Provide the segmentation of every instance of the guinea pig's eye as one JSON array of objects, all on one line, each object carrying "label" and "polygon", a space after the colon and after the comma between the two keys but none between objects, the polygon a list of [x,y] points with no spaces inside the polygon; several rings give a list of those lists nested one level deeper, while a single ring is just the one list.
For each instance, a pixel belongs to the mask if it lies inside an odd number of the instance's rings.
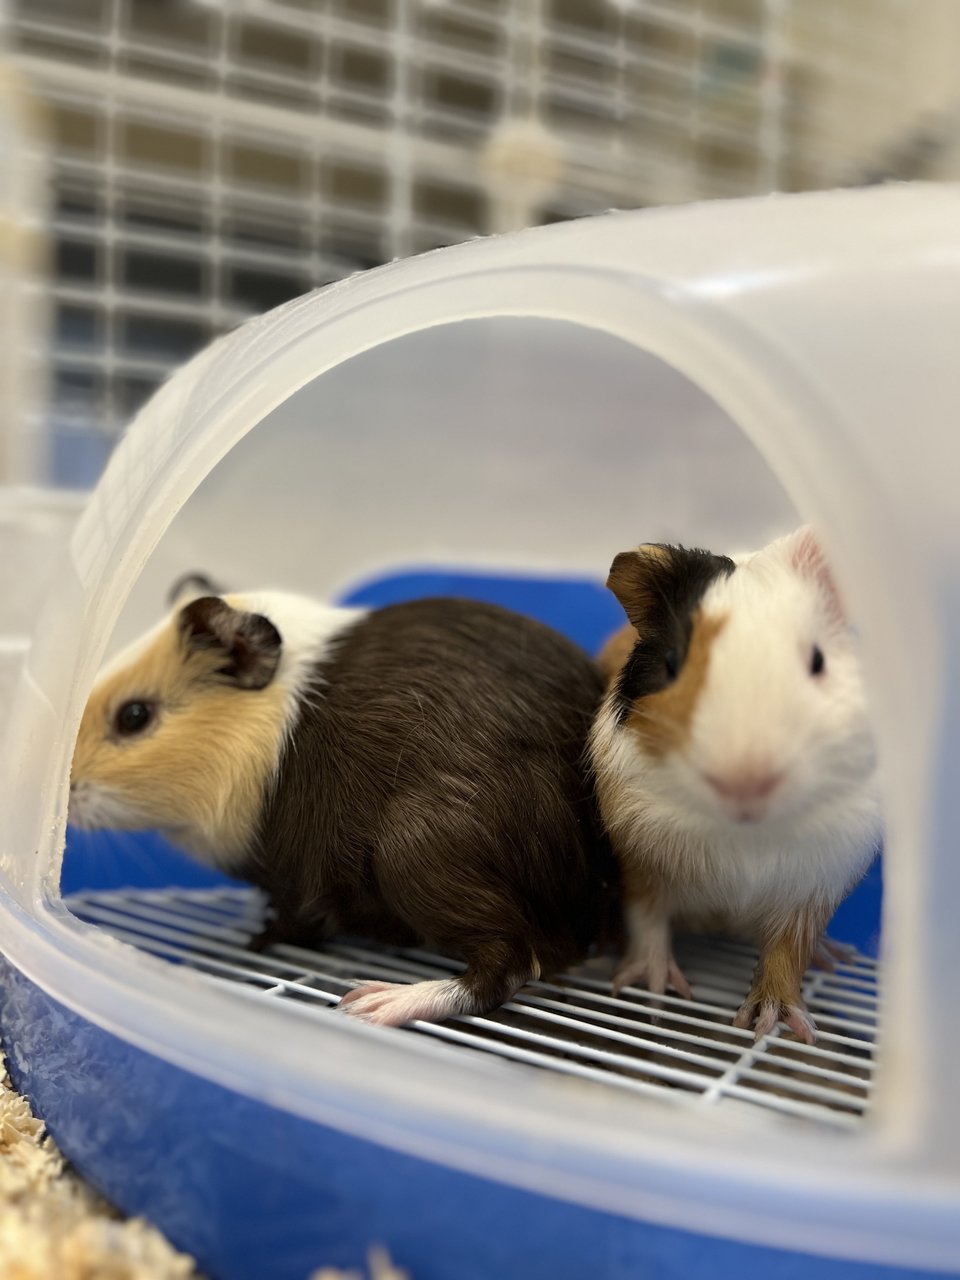
[{"label": "guinea pig's eye", "polygon": [[664,669],[668,680],[672,681],[676,679],[679,671],[679,658],[676,650],[669,650],[664,657]]},{"label": "guinea pig's eye", "polygon": [[130,736],[138,734],[148,727],[154,717],[154,708],[150,703],[140,700],[131,700],[121,705],[115,716],[115,727],[117,732],[124,736]]},{"label": "guinea pig's eye", "polygon": [[819,646],[814,645],[811,653],[809,670],[812,676],[821,676],[825,671],[825,658],[823,653]]}]

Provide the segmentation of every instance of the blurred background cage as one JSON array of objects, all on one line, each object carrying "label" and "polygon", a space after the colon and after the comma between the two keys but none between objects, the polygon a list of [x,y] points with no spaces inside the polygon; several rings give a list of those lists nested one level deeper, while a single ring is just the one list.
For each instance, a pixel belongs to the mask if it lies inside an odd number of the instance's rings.
[{"label": "blurred background cage", "polygon": [[29,437],[37,448],[6,447],[5,479],[86,485],[94,480],[117,434],[172,369],[222,331],[291,297],[366,267],[481,235],[618,208],[960,173],[960,93],[954,72],[960,50],[960,7],[948,0],[524,0],[7,0],[0,12],[8,63],[43,108],[47,138],[32,137],[31,153],[46,169],[45,183],[27,218],[45,249],[29,266],[38,297],[50,304],[49,323],[39,327],[38,369],[47,382],[41,406],[7,418],[6,435]]}]

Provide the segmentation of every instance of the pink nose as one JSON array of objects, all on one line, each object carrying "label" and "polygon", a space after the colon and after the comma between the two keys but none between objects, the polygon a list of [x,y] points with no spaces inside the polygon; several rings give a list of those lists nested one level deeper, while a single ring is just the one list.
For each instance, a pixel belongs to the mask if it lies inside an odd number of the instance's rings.
[{"label": "pink nose", "polygon": [[723,799],[739,805],[753,805],[771,797],[783,781],[783,774],[769,769],[743,768],[728,772],[721,775],[707,774],[706,779],[715,792]]}]

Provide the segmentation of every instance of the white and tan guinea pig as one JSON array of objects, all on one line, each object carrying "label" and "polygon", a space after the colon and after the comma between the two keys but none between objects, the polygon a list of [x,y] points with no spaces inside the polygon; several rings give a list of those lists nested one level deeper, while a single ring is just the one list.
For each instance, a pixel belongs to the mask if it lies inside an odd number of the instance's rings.
[{"label": "white and tan guinea pig", "polygon": [[403,985],[367,982],[341,1001],[349,1014],[385,1024],[489,1012],[534,977],[558,971],[582,958],[603,926],[612,879],[607,841],[601,836],[585,745],[604,690],[594,663],[570,641],[538,622],[492,605],[451,599],[420,600],[369,611],[333,608],[301,596],[266,593],[193,598],[112,663],[97,680],[82,718],[71,774],[70,819],[83,827],[157,828],[198,857],[259,885],[270,897],[274,917],[258,942],[317,942],[330,932],[360,934],[388,943],[428,943],[465,959],[465,971],[456,978]]},{"label": "white and tan guinea pig", "polygon": [[811,530],[802,529],[750,555],[734,559],[676,546],[649,544],[616,556],[607,583],[624,608],[630,623],[609,641],[600,660],[609,688],[589,742],[601,813],[622,869],[629,944],[614,987],[642,982],[659,994],[669,985],[684,996],[691,991],[672,954],[672,928],[728,932],[757,941],[760,963],[734,1025],[755,1028],[758,1039],[781,1021],[811,1044],[816,1030],[801,996],[801,979],[812,958],[826,964],[840,955],[822,933],[836,906],[863,875],[879,846],[880,814],[874,745],[854,638],[820,545]]}]

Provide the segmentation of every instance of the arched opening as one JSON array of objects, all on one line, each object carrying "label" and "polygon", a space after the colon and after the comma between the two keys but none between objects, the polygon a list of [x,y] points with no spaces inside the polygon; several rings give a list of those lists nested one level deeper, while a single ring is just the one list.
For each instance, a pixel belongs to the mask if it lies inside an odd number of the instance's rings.
[{"label": "arched opening", "polygon": [[[594,655],[621,623],[622,609],[601,584],[614,554],[642,541],[678,541],[727,553],[757,547],[800,522],[785,492],[737,424],[687,378],[621,340],[565,322],[509,318],[475,320],[409,335],[356,357],[300,389],[233,447],[187,500],[147,562],[117,626],[117,639],[130,640],[160,619],[171,584],[194,570],[239,591],[267,586],[370,607],[423,595],[467,595],[514,608],[557,627]],[[549,1066],[561,1055],[569,1061],[571,1026],[556,1023],[565,1002],[585,1043],[578,1065],[585,1080],[609,1076],[623,1087],[736,1099],[830,1124],[860,1121],[868,1106],[877,987],[874,966],[859,962],[808,980],[810,1000],[823,1032],[821,1047],[806,1055],[775,1042],[759,1053],[727,1027],[739,986],[747,987],[754,959],[749,949],[723,948],[714,954],[702,942],[692,955],[703,998],[686,1008],[676,1000],[652,1032],[651,1003],[610,1002],[602,973],[566,991],[544,991],[548,1011],[528,1007],[529,1032],[507,1031],[509,1017],[491,1025],[484,1049]],[[257,917],[258,904],[227,889],[223,900],[141,893],[124,906],[117,889],[187,890],[230,883],[147,836],[70,832],[61,886],[78,915],[158,954],[249,982],[257,963],[242,954],[241,939],[220,947],[203,930],[228,925],[240,935]],[[307,959],[265,965],[260,985],[305,999],[317,987],[339,993],[351,964],[417,970],[418,961],[347,952],[315,959],[309,979],[300,978]],[[875,957],[879,925],[879,870],[845,907],[833,934]],[[169,929],[185,927],[193,939],[184,953],[171,941]],[[630,1017],[642,1016],[632,1041]]]}]

